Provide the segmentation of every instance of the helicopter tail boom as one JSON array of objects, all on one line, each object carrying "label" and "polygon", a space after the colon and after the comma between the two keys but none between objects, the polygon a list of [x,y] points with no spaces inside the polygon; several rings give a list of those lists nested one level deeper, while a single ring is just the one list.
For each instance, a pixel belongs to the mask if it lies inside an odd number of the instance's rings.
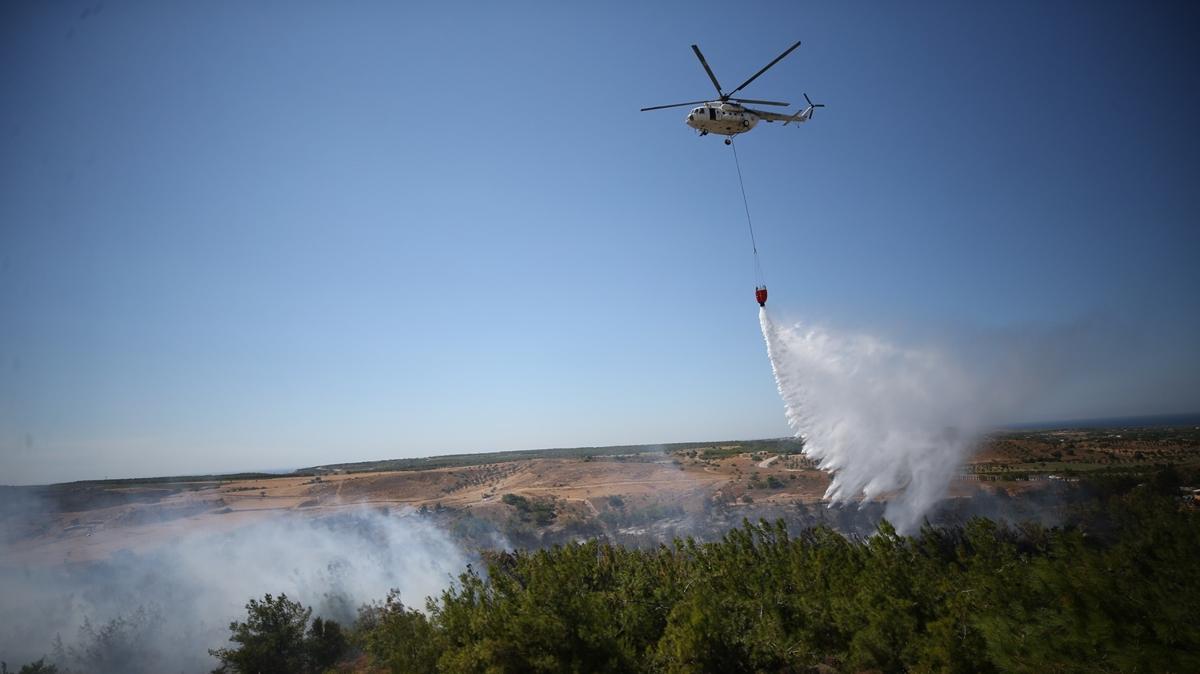
[{"label": "helicopter tail boom", "polygon": [[807,106],[792,114],[781,114],[762,110],[748,109],[760,118],[769,122],[782,121],[785,126],[793,122],[800,123],[806,122],[812,118],[816,108],[826,107],[824,104],[814,104],[805,93],[805,98],[808,104]]}]

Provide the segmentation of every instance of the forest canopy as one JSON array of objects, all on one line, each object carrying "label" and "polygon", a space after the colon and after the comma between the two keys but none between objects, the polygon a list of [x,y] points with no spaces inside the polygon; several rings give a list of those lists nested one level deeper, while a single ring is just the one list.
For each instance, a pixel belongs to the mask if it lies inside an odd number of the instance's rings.
[{"label": "forest canopy", "polygon": [[[1200,671],[1200,626],[1191,618],[1200,601],[1200,513],[1179,495],[1177,478],[1168,474],[1141,486],[1111,484],[1068,524],[1049,528],[1033,524],[1008,525],[977,518],[960,527],[926,527],[916,536],[900,536],[886,521],[869,537],[848,537],[823,527],[790,535],[783,521],[748,523],[711,543],[682,540],[650,549],[633,549],[592,541],[533,551],[486,553],[481,568],[471,567],[438,597],[427,598],[424,612],[405,605],[397,594],[361,609],[340,656],[337,671],[446,672],[514,672],[1089,671]],[[297,606],[288,607],[292,620],[277,621],[296,644],[246,632],[267,603],[251,601],[249,621],[232,625],[236,644],[275,644],[316,672],[332,658],[327,643],[320,659],[301,657],[314,632],[294,619],[309,616]],[[228,671],[240,671],[237,648],[220,651]]]}]

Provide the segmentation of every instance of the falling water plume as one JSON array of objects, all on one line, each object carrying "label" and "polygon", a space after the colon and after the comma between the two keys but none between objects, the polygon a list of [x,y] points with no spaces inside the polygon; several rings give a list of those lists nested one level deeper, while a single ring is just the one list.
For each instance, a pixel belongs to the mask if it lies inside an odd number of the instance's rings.
[{"label": "falling water plume", "polygon": [[966,455],[986,427],[978,382],[946,355],[932,350],[903,349],[867,335],[841,335],[814,327],[775,325],[764,308],[759,310],[761,327],[789,425],[805,443],[805,453],[833,477],[825,497],[835,503],[857,500],[887,500],[886,517],[901,531],[912,531],[944,493]]}]

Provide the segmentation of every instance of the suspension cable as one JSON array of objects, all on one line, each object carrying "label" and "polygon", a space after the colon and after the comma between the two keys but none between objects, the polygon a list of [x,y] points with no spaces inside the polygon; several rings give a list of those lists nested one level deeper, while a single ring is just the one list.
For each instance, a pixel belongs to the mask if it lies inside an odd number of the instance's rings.
[{"label": "suspension cable", "polygon": [[740,168],[740,161],[737,154],[736,145],[730,137],[730,146],[732,147],[743,200],[744,207],[747,219],[748,229],[752,247],[755,271],[756,285],[761,286],[765,285],[762,268],[760,262],[746,194],[742,172]]}]

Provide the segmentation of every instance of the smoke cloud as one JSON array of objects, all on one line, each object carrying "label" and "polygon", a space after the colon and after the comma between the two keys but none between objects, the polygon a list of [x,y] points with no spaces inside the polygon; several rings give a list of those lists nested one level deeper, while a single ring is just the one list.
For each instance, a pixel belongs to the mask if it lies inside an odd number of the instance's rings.
[{"label": "smoke cloud", "polygon": [[466,565],[468,558],[444,533],[416,516],[387,514],[364,509],[329,517],[280,516],[223,533],[194,534],[142,555],[123,551],[107,561],[51,567],[7,564],[0,562],[0,658],[15,666],[44,657],[81,672],[207,672],[217,664],[206,649],[227,645],[229,621],[244,618],[246,600],[268,593],[284,594],[314,608],[314,614],[349,624],[363,603],[382,599],[391,588],[398,588],[406,604],[423,607],[425,597],[441,592]]},{"label": "smoke cloud", "polygon": [[979,437],[1013,410],[1011,403],[1022,397],[1010,386],[966,368],[948,352],[901,348],[867,335],[839,334],[812,326],[777,327],[764,308],[760,310],[761,327],[789,425],[805,442],[805,453],[833,476],[825,497],[836,503],[859,499],[887,501],[885,516],[902,532],[912,531],[946,492],[948,484]]}]

